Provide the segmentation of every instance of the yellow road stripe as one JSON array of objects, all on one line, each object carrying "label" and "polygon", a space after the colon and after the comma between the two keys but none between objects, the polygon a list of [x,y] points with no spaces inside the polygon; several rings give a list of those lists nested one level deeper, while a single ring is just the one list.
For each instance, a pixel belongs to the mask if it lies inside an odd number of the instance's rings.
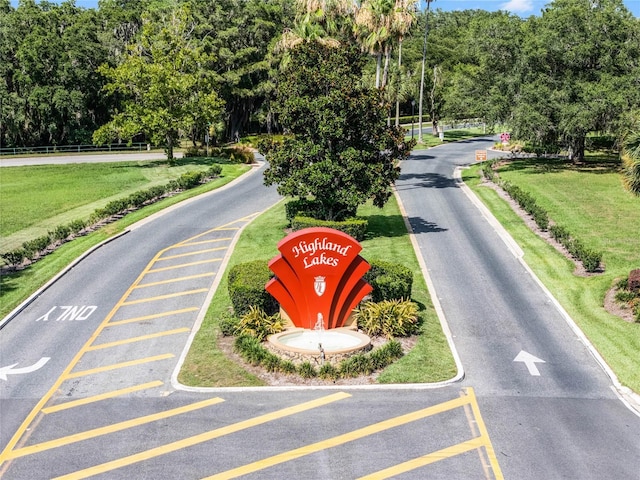
[{"label": "yellow road stripe", "polygon": [[63,403],[41,409],[43,413],[48,414],[55,413],[64,410],[107,399],[113,398],[135,392],[164,385],[164,382],[160,381],[156,381],[112,391],[101,394],[83,398],[76,400]]},{"label": "yellow road stripe", "polygon": [[183,277],[173,278],[165,280],[146,283],[138,285],[134,288],[138,289],[141,288],[146,288],[161,285],[174,283],[184,281],[200,278],[215,276],[215,272],[208,272],[205,273],[187,276]]},{"label": "yellow road stripe", "polygon": [[184,242],[177,245],[173,248],[187,247],[188,246],[195,246],[205,244],[213,243],[223,241],[228,241],[232,240],[232,237],[226,237],[222,238],[219,238],[195,242],[185,243]]},{"label": "yellow road stripe", "polygon": [[173,409],[133,419],[71,435],[14,450],[8,458],[15,458],[33,454],[52,449],[104,435],[124,430],[181,414],[190,412],[223,402],[224,400],[218,397],[214,398]]},{"label": "yellow road stripe", "polygon": [[504,478],[499,465],[491,442],[488,433],[488,431],[481,415],[475,394],[474,389],[470,387],[466,389],[467,394],[470,399],[470,402],[480,435],[486,439],[486,452],[496,480],[502,480]]},{"label": "yellow road stripe", "polygon": [[70,373],[65,377],[68,379],[76,378],[102,372],[139,365],[142,364],[172,358],[176,355],[172,354],[163,354],[155,356],[148,357],[131,361],[118,363],[92,369]]},{"label": "yellow road stripe", "polygon": [[195,294],[206,292],[209,290],[205,288],[201,288],[199,289],[191,290],[162,295],[124,302],[122,305],[124,306],[137,304],[144,303],[166,299]]},{"label": "yellow road stripe", "polygon": [[163,257],[158,258],[157,261],[163,261],[192,256],[213,252],[219,251],[227,249],[227,247],[217,247],[215,248],[207,249],[190,252]]},{"label": "yellow road stripe", "polygon": [[165,267],[157,268],[148,270],[146,273],[153,273],[160,272],[177,269],[190,267],[191,266],[196,266],[209,263],[213,263],[221,261],[220,257],[214,259],[210,259],[199,261],[182,264]]},{"label": "yellow road stripe", "polygon": [[126,344],[138,342],[160,337],[183,333],[191,332],[191,329],[184,327],[185,328],[180,328],[141,336],[128,338],[122,340],[105,343],[91,346],[86,351],[92,351],[96,350],[109,348]]},{"label": "yellow road stripe", "polygon": [[484,439],[480,437],[475,438],[437,451],[432,453],[400,464],[371,474],[360,478],[357,480],[378,480],[385,479],[402,474],[423,466],[461,454],[484,446]]},{"label": "yellow road stripe", "polygon": [[136,463],[192,446],[226,435],[305,411],[351,397],[348,393],[341,392],[273,412],[204,433],[136,454],[62,476],[53,480],[61,480],[82,479]]},{"label": "yellow road stripe", "polygon": [[190,307],[188,308],[180,309],[159,313],[142,316],[111,322],[107,323],[107,327],[118,326],[137,322],[155,319],[186,313],[197,311],[201,309],[198,307]]},{"label": "yellow road stripe", "polygon": [[427,417],[463,406],[469,402],[468,397],[461,397],[440,404],[393,418],[322,441],[286,452],[230,470],[208,477],[202,480],[225,479],[234,478],[261,470],[278,464],[287,462],[301,457],[356,440],[402,425],[416,421]]}]

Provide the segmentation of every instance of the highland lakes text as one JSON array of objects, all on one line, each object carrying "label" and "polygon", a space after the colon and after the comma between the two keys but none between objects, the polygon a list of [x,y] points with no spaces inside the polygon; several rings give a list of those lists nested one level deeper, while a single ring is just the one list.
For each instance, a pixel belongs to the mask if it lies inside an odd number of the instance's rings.
[{"label": "highland lakes text", "polygon": [[328,241],[326,237],[322,239],[317,238],[312,242],[301,241],[291,249],[295,259],[302,255],[306,255],[303,259],[305,269],[313,266],[324,265],[336,267],[339,263],[339,259],[332,256],[327,256],[326,252],[334,252],[344,257],[348,256],[348,251],[353,245],[343,245]]}]

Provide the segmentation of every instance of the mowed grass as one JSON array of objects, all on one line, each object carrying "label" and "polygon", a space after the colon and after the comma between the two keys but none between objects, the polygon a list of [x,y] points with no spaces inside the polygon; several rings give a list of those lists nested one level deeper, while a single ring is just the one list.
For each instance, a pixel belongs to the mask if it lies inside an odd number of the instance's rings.
[{"label": "mowed grass", "polygon": [[[412,299],[419,304],[424,322],[418,344],[405,356],[382,372],[378,379],[379,383],[427,383],[448,380],[457,374],[454,360],[432,304],[404,223],[395,198],[392,198],[382,210],[367,204],[359,209],[358,215],[369,219],[368,237],[362,242],[363,250],[360,254],[367,260],[380,259],[405,265],[415,272]],[[284,237],[286,222],[283,201],[260,216],[244,230],[231,257],[225,274],[215,294],[211,304],[186,358],[179,376],[179,381],[186,385],[215,387],[264,385],[262,381],[229,360],[218,348],[219,318],[229,311],[230,305],[227,284],[227,274],[230,266],[258,259],[267,261],[278,254],[277,243]]]},{"label": "mowed grass", "polygon": [[200,171],[208,169],[212,160],[192,159],[177,159],[169,164],[165,161],[136,161],[130,162],[25,166],[0,168],[0,252],[17,248],[25,241],[44,235],[57,226],[78,219],[86,219],[95,210],[116,199],[121,198],[140,190],[167,183],[188,171]]},{"label": "mowed grass", "polygon": [[[82,254],[99,243],[123,231],[130,225],[174,204],[223,186],[251,168],[247,165],[231,164],[223,164],[221,176],[208,183],[145,207],[129,214],[122,219],[86,236],[78,238],[65,244],[50,255],[23,270],[12,273],[4,273],[0,277],[0,319],[4,318],[16,307]],[[185,163],[183,168],[159,175],[165,177],[160,183],[166,182],[188,170],[194,171],[194,168]],[[63,223],[79,218],[85,218],[96,208],[107,203],[103,199],[90,203],[90,208],[86,216],[69,215]],[[11,208],[22,202],[32,203],[28,194],[13,197],[12,203],[6,198],[1,199]],[[146,183],[133,190],[135,191],[149,187],[152,183]],[[44,218],[38,226],[46,232],[46,228],[41,225],[46,224],[48,219]],[[24,167],[23,171],[26,176],[31,176],[30,167]],[[124,164],[115,164],[115,168],[127,169],[126,161]],[[4,184],[4,168],[9,169],[14,167],[1,167],[0,172]],[[81,164],[94,172],[93,165]],[[126,191],[114,197],[127,196]],[[3,208],[1,217],[5,217]],[[132,168],[139,169],[137,164]],[[59,218],[65,214],[54,217]],[[28,239],[35,238],[31,235]]]},{"label": "mowed grass", "polygon": [[608,313],[604,308],[604,298],[607,291],[620,279],[627,276],[630,270],[640,267],[640,198],[633,196],[622,188],[617,162],[592,161],[578,166],[559,160],[537,159],[513,161],[498,171],[502,178],[512,182],[532,194],[553,220],[565,227],[586,245],[603,252],[603,261],[606,267],[604,274],[587,277],[574,276],[574,264],[529,230],[524,223],[493,190],[479,185],[477,165],[464,173],[464,179],[484,202],[525,251],[525,260],[568,312],[616,374],[621,383],[640,393],[640,324],[627,322]]}]

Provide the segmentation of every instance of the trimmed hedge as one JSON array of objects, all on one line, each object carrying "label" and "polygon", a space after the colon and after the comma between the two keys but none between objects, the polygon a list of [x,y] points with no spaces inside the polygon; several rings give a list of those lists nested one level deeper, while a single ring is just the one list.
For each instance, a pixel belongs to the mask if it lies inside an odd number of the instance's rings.
[{"label": "trimmed hedge", "polygon": [[263,260],[257,260],[236,265],[230,269],[228,277],[228,290],[232,305],[236,316],[241,317],[251,311],[251,307],[255,307],[261,309],[268,315],[274,315],[279,309],[278,304],[274,298],[265,290],[265,285],[274,275],[268,267],[268,262]]},{"label": "trimmed hedge", "polygon": [[[310,217],[312,218],[321,219],[326,218],[326,214],[323,204],[317,201],[308,199],[301,198],[299,199],[289,201],[285,206],[286,217],[290,224],[296,216]],[[355,216],[357,211],[357,207],[351,207],[343,206],[336,210],[340,210],[340,214],[336,217],[336,221],[344,221]]]},{"label": "trimmed hedge", "polygon": [[371,295],[373,302],[379,302],[383,300],[410,299],[412,290],[413,274],[410,269],[402,265],[376,259],[369,261],[371,267],[369,271],[365,273],[364,278],[373,288]]},{"label": "trimmed hedge", "polygon": [[54,247],[56,242],[64,242],[72,235],[76,235],[89,225],[94,225],[112,216],[125,214],[130,209],[138,209],[148,202],[150,203],[157,200],[164,195],[172,191],[183,190],[193,188],[204,182],[208,178],[213,178],[219,176],[222,170],[221,164],[214,164],[206,172],[188,172],[182,175],[176,180],[170,182],[166,185],[155,186],[145,190],[135,192],[127,197],[109,202],[102,208],[96,209],[89,217],[87,221],[79,219],[73,221],[66,225],[60,225],[46,235],[23,243],[22,247],[12,251],[0,253],[1,257],[9,267],[20,265],[25,259],[32,261],[36,260],[47,248]]},{"label": "trimmed hedge", "polygon": [[579,240],[572,237],[566,228],[556,224],[552,224],[547,212],[537,204],[535,200],[530,194],[519,187],[507,181],[501,181],[493,169],[494,162],[489,162],[482,167],[482,172],[485,177],[498,185],[531,216],[541,230],[548,230],[552,237],[566,248],[570,255],[578,261],[582,263],[586,271],[592,273],[596,271],[600,268],[602,257],[602,253],[587,247]]},{"label": "trimmed hedge", "polygon": [[368,221],[365,219],[351,219],[340,222],[319,220],[315,218],[302,216],[295,216],[291,223],[291,228],[295,231],[313,227],[326,227],[341,231],[349,235],[358,241],[364,240],[368,226]]}]

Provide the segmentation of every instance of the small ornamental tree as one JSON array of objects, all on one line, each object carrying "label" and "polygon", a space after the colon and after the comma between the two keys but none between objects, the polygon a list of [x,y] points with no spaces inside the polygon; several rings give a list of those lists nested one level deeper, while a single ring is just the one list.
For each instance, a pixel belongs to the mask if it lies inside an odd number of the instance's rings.
[{"label": "small ornamental tree", "polygon": [[398,162],[409,155],[414,143],[405,141],[403,129],[386,126],[388,107],[384,102],[381,90],[365,88],[362,84],[362,71],[366,58],[356,48],[341,46],[324,46],[316,42],[299,44],[291,51],[289,60],[277,79],[277,95],[273,106],[286,133],[283,141],[267,140],[260,147],[270,164],[264,175],[264,185],[278,184],[278,192],[282,195],[314,200],[316,215],[323,220],[342,220],[356,213],[357,206],[371,199],[378,208],[384,205],[392,193],[392,187],[400,172]]}]

